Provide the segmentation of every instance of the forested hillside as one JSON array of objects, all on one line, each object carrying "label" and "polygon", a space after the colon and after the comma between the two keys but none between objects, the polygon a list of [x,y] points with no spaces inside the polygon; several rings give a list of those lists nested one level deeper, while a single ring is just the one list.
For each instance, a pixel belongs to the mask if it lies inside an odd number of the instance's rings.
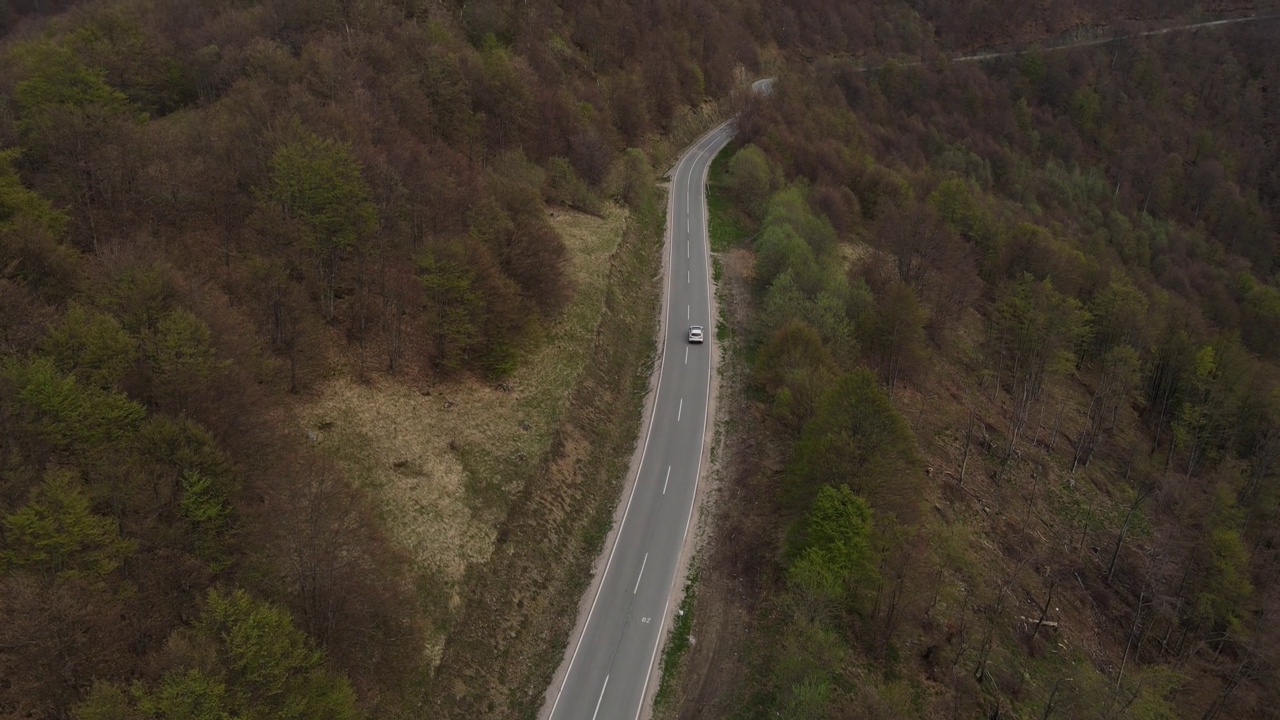
[{"label": "forested hillside", "polygon": [[[424,698],[468,695],[435,687],[423,650],[430,605],[467,607],[473,598],[432,595],[366,495],[295,419],[297,402],[333,376],[501,382],[535,351],[573,296],[564,244],[548,220],[549,205],[602,213],[606,201],[643,208],[653,176],[748,75],[830,55],[895,55],[988,44],[1004,31],[1038,38],[1114,20],[1111,5],[1045,4],[1030,28],[990,20],[996,6],[728,0],[721,2],[393,2],[389,0],[71,0],[8,2],[0,11],[0,475],[0,716],[29,718],[306,717],[421,717]],[[1134,348],[1140,381],[1155,383],[1144,417],[1161,459],[1197,479],[1234,468],[1248,478],[1269,436],[1270,409],[1234,426],[1220,408],[1252,408],[1269,395],[1233,383],[1253,373],[1274,310],[1271,257],[1256,238],[1273,231],[1274,175],[1262,123],[1275,121],[1262,47],[1225,68],[1210,81],[1154,51],[1121,92],[1101,59],[1079,69],[1049,58],[987,77],[975,69],[896,69],[866,76],[838,62],[786,81],[778,103],[749,117],[746,132],[794,182],[808,175],[814,192],[794,190],[786,201],[802,217],[810,197],[832,218],[819,250],[831,253],[897,212],[938,205],[924,216],[959,261],[921,258],[916,292],[893,295],[926,327],[904,326],[902,351],[878,349],[889,381],[925,382],[925,351],[941,357],[1022,269],[1031,297],[1094,303],[1098,270],[1122,261],[1159,322],[1186,321],[1186,331],[1092,341],[1076,372],[1092,373],[1120,342]],[[1248,494],[1220,494],[1225,526],[1171,524],[1186,551],[1160,572],[1199,583],[1159,597],[1186,598],[1207,583],[1219,536],[1233,561],[1259,557],[1267,473],[1265,464]],[[1188,658],[1214,638],[1209,621],[1180,625],[1187,605],[1148,599],[1153,637],[1188,627],[1161,646]],[[1122,138],[1150,139],[1124,101],[1157,107],[1180,146],[1160,148]],[[970,145],[961,118],[991,98],[1015,103]],[[1214,619],[1254,629],[1257,592],[1233,595]],[[1240,631],[1215,642],[1213,662],[1254,670]],[[1098,242],[1125,237],[1120,261],[1069,250],[1085,229]],[[1129,172],[1088,171],[1112,152],[1138,150]],[[1123,548],[1121,577],[1139,582],[1133,559],[1149,522]],[[837,362],[878,347],[848,331]],[[840,380],[858,397],[880,397],[866,374]],[[1260,98],[1234,106],[1221,78],[1233,79]],[[1173,15],[1185,8],[1134,4],[1125,17]],[[1090,226],[1073,217],[1063,198],[1103,214]],[[1024,416],[1041,415],[1040,385],[1027,385]],[[1136,172],[1149,161],[1171,169],[1164,185]],[[533,699],[533,690],[500,709],[469,697],[491,713],[510,714]],[[1078,273],[1048,287],[1048,262]],[[800,293],[814,293],[813,278],[791,273]],[[960,175],[943,183],[941,151]],[[1007,234],[1008,217],[1040,227]],[[1109,453],[1105,422],[1094,445]],[[546,654],[558,639],[537,637]]]},{"label": "forested hillside", "polygon": [[634,204],[647,195],[650,162],[662,163],[709,116],[702,105],[726,96],[771,41],[772,9],[706,5],[330,2],[104,1],[5,3],[0,54],[0,353],[0,715],[7,717],[165,717],[203,713],[264,716],[413,715],[431,687],[423,618],[450,613],[451,599],[423,590],[421,568],[408,566],[369,499],[294,421],[294,400],[334,374],[389,372],[407,379],[503,378],[534,350],[575,290],[566,280],[564,245],[546,220],[546,202],[596,212],[609,196]]},{"label": "forested hillside", "polygon": [[[420,569],[408,565],[366,497],[293,421],[293,399],[335,373],[392,373],[409,378],[503,378],[532,350],[575,290],[565,279],[565,247],[547,221],[546,202],[597,212],[608,196],[635,203],[652,181],[645,152],[662,161],[662,135],[695,131],[698,106],[727,94],[756,47],[743,26],[703,7],[703,22],[609,14],[609,32],[597,7],[581,7],[582,21],[549,5],[268,2],[7,3],[0,75],[0,479],[0,717],[415,716],[430,686],[422,620],[450,600],[422,592]],[[703,36],[696,28],[737,28],[737,40]],[[696,30],[676,37],[668,32],[676,22]]]},{"label": "forested hillside", "polygon": [[727,421],[748,439],[727,442],[725,505],[702,567],[690,631],[695,636],[670,713],[684,717],[1274,718],[1280,694],[1276,533],[1280,495],[1280,98],[1280,24],[1266,22],[974,62],[875,65],[826,57],[780,77],[772,93],[744,113],[736,150],[714,173],[713,223],[728,291],[747,291],[727,319],[734,361],[746,374],[738,412],[765,422]]}]

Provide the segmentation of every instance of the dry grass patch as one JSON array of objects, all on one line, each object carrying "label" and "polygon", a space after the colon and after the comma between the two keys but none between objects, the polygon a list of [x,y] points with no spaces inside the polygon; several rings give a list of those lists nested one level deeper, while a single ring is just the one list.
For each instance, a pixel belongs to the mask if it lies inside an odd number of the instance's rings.
[{"label": "dry grass patch", "polygon": [[837,252],[846,270],[856,264],[870,258],[875,251],[869,244],[859,241],[848,242],[837,244]]},{"label": "dry grass patch", "polygon": [[498,527],[533,468],[540,467],[586,362],[602,314],[610,263],[624,230],[626,213],[612,206],[602,218],[562,209],[555,210],[551,219],[567,245],[574,296],[561,318],[548,331],[542,346],[525,360],[502,389],[471,378],[419,389],[403,378],[378,375],[365,384],[343,376],[327,383],[300,409],[300,421],[358,485],[371,490],[387,528],[409,552],[435,602],[430,656],[438,661],[451,611],[459,601],[458,588],[468,565],[489,559]]},{"label": "dry grass patch", "polygon": [[561,660],[591,568],[606,535],[636,443],[644,395],[652,375],[661,284],[661,216],[655,204],[645,204],[628,227],[610,261],[600,318],[559,424],[554,428],[549,452],[539,460],[501,522],[489,560],[466,571],[460,608],[456,611],[428,693],[429,716],[463,718],[532,718],[542,705],[546,688]]}]

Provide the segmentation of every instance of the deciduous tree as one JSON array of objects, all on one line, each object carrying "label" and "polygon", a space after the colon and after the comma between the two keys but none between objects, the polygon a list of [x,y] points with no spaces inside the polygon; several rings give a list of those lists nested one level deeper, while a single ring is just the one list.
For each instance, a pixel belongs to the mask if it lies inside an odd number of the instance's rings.
[{"label": "deciduous tree", "polygon": [[760,220],[769,198],[773,191],[773,173],[768,159],[760,148],[751,143],[735,152],[729,161],[724,182],[728,191],[738,204],[756,219]]},{"label": "deciduous tree", "polygon": [[104,221],[119,219],[125,198],[140,168],[134,154],[116,152],[124,147],[133,145],[132,134],[141,116],[133,108],[126,95],[107,83],[104,71],[85,65],[70,49],[50,40],[42,40],[19,47],[18,54],[26,74],[14,87],[14,97],[21,111],[16,125],[33,161],[40,170],[41,184],[54,196],[72,206],[80,235],[95,248],[101,235],[108,230]]},{"label": "deciduous tree", "polygon": [[1005,288],[995,308],[991,327],[993,359],[996,365],[997,388],[1007,381],[1011,402],[1009,442],[1007,456],[1011,454],[1036,402],[1040,399],[1046,378],[1070,367],[1087,318],[1078,301],[1057,292],[1049,280],[1037,281],[1025,274]]},{"label": "deciduous tree", "polygon": [[760,350],[755,363],[755,377],[774,398],[774,412],[794,432],[798,432],[812,416],[817,402],[835,377],[836,364],[817,331],[800,319],[795,319],[775,332]]},{"label": "deciduous tree", "polygon": [[321,137],[307,130],[300,130],[298,138],[279,147],[271,158],[270,179],[263,193],[263,201],[275,205],[287,219],[296,223],[299,240],[314,254],[320,273],[321,308],[325,318],[332,321],[336,311],[336,290],[342,264],[350,254],[361,252],[377,226],[377,217],[370,190],[349,144]]},{"label": "deciduous tree", "polygon": [[854,495],[846,484],[838,487],[826,486],[819,488],[794,544],[794,556],[787,570],[788,581],[798,592],[828,601],[839,607],[847,606],[859,613],[867,612],[869,599],[878,579],[876,552],[871,539],[873,526],[871,510],[865,500]]},{"label": "deciduous tree", "polygon": [[878,303],[878,313],[871,336],[870,349],[878,358],[881,376],[889,390],[890,395],[901,377],[908,376],[916,370],[929,351],[924,329],[928,320],[927,311],[921,304],[911,286],[903,281],[893,285]]},{"label": "deciduous tree", "polygon": [[840,377],[819,400],[814,415],[804,427],[788,472],[794,492],[801,498],[811,497],[822,486],[847,484],[853,492],[866,499],[876,511],[890,514],[908,522],[917,514],[919,457],[911,431],[869,371],[859,369]]},{"label": "deciduous tree", "polygon": [[423,249],[417,257],[418,276],[423,286],[426,333],[429,340],[431,362],[440,370],[451,372],[461,369],[467,357],[480,343],[483,302],[475,285],[475,274],[466,261],[466,249],[461,240],[434,244]]}]

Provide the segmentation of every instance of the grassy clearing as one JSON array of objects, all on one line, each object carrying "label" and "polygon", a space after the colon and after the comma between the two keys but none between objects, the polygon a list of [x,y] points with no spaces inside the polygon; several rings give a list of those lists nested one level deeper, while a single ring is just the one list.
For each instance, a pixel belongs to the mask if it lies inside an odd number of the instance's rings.
[{"label": "grassy clearing", "polygon": [[427,650],[433,663],[439,660],[451,615],[461,602],[460,589],[467,568],[490,559],[500,525],[512,502],[549,453],[576,383],[587,365],[595,333],[603,315],[611,261],[624,231],[626,212],[614,206],[601,218],[559,209],[552,219],[568,247],[575,296],[559,321],[549,329],[545,342],[507,382],[510,393],[476,380],[454,381],[419,390],[400,377],[376,376],[365,385],[343,377],[326,384],[300,412],[301,422],[342,466],[357,485],[372,491],[385,525],[410,554],[423,577],[419,583],[435,633]]},{"label": "grassy clearing", "polygon": [[722,152],[713,160],[708,178],[707,197],[708,219],[711,248],[712,252],[718,253],[726,251],[743,240],[747,234],[741,217],[724,190],[724,179],[732,153]]},{"label": "grassy clearing", "polygon": [[661,667],[661,679],[655,698],[655,708],[662,708],[670,701],[675,683],[675,677],[680,661],[690,647],[693,640],[691,633],[693,621],[693,610],[696,594],[697,571],[690,573],[685,586],[684,595],[670,632],[663,655]]},{"label": "grassy clearing", "polygon": [[[718,286],[723,275],[723,267],[719,255],[742,241],[746,233],[741,223],[741,219],[724,189],[723,181],[728,161],[733,153],[721,152],[712,160],[706,191],[708,214],[708,227],[711,250],[714,255],[712,259],[713,279]],[[717,341],[722,343],[728,340],[731,331],[722,318],[718,318],[716,323],[715,334]]]}]

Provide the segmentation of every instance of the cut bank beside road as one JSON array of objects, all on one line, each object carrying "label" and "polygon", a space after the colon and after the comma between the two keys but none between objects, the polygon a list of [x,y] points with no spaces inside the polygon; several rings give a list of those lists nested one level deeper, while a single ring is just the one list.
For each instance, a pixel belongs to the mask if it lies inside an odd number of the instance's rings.
[{"label": "cut bank beside road", "polygon": [[428,703],[431,717],[470,718],[532,717],[537,711],[548,681],[561,658],[591,567],[605,537],[636,438],[644,398],[653,365],[654,335],[659,299],[663,215],[658,192],[637,205],[609,268],[604,312],[591,343],[590,357],[562,422],[555,430],[550,452],[516,498],[498,530],[493,553],[485,566],[467,569],[455,622],[444,645]]}]

